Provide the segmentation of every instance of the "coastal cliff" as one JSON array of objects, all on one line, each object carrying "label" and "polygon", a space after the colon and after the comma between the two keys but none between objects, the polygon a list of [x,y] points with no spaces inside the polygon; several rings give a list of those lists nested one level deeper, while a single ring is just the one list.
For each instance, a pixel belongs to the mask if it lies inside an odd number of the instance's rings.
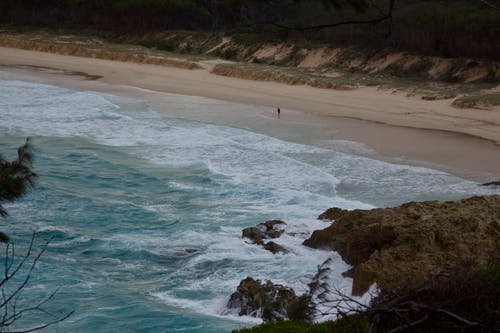
[{"label": "coastal cliff", "polygon": [[[353,266],[353,294],[360,295],[367,291],[370,285],[375,282],[381,289],[416,286],[436,274],[448,269],[463,265],[472,268],[484,267],[500,253],[500,195],[474,197],[453,202],[430,201],[426,202],[412,202],[393,208],[347,211],[333,210],[335,220],[329,227],[314,232],[303,244],[313,248],[330,249],[339,253],[345,261]],[[329,218],[329,214],[322,214],[320,218]]]}]

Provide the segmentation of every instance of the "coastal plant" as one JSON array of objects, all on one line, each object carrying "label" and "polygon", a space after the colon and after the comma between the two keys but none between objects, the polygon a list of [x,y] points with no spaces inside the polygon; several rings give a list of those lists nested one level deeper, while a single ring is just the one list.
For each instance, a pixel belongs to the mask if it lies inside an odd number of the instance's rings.
[{"label": "coastal plant", "polygon": [[[2,204],[6,202],[12,202],[22,197],[34,188],[37,175],[33,170],[31,166],[33,159],[31,140],[28,138],[23,146],[18,149],[17,154],[17,158],[11,162],[0,155],[0,216],[3,217],[9,216]],[[8,236],[2,233],[2,241],[8,241]]]},{"label": "coastal plant", "polygon": [[486,94],[478,95],[464,96],[457,99],[451,105],[458,108],[479,108],[479,109],[483,108],[488,109],[500,105],[500,94]]},{"label": "coastal plant", "polygon": [[[38,331],[60,322],[72,315],[73,311],[62,315],[53,313],[47,309],[47,304],[55,297],[57,290],[53,291],[43,298],[38,300],[26,294],[28,285],[33,276],[34,271],[42,256],[46,251],[50,241],[45,242],[39,251],[35,252],[35,233],[33,233],[26,251],[24,255],[20,256],[16,254],[14,241],[5,233],[0,231],[0,241],[4,246],[4,252],[0,258],[3,265],[0,280],[0,332],[31,332]],[[7,202],[13,202],[21,198],[34,188],[37,175],[32,169],[33,154],[31,140],[28,138],[23,146],[18,149],[16,160],[10,161],[0,155],[0,217],[8,217],[8,213],[3,204]],[[26,319],[31,323],[36,322],[30,326],[20,328]]]},{"label": "coastal plant", "polygon": [[[45,253],[50,241],[45,242],[37,253],[34,253],[35,237],[35,233],[33,233],[26,253],[22,257],[16,256],[14,243],[10,241],[6,243],[5,248],[4,256],[2,260],[4,264],[2,275],[3,277],[0,281],[0,332],[32,332],[39,331],[53,325],[63,321],[72,315],[74,311],[71,311],[63,315],[56,314],[47,309],[47,304],[55,297],[57,290],[53,291],[41,299],[33,299],[30,295],[26,295],[26,290],[31,279],[32,279],[34,271],[42,256]],[[30,322],[37,322],[27,327],[22,324],[26,319]]]},{"label": "coastal plant", "polygon": [[366,312],[370,313],[372,332],[446,332],[498,332],[500,300],[500,265],[494,264],[480,270],[474,271],[469,270],[466,262],[463,266],[437,274],[418,288],[390,290],[384,291],[372,301],[371,306]]},{"label": "coastal plant", "polygon": [[[491,333],[498,332],[498,324],[500,320],[500,265],[498,259],[493,259],[487,267],[477,270],[470,270],[467,261],[455,268],[446,270],[436,274],[417,287],[380,290],[378,295],[374,296],[370,304],[364,304],[328,283],[328,261],[319,266],[317,272],[309,285],[310,291],[302,296],[306,302],[302,310],[308,309],[309,315],[306,320],[290,317],[290,321],[269,322],[256,327],[234,331],[234,333],[310,333],[314,332],[347,333],[382,333],[393,332],[433,333],[472,332]],[[310,323],[314,316],[319,317],[336,314],[338,319],[317,324]]]},{"label": "coastal plant", "polygon": [[298,321],[283,321],[266,323],[255,327],[238,330],[234,330],[233,333],[360,333],[367,332],[368,327],[366,318],[354,315],[347,320],[341,319],[334,321],[327,321],[320,323],[309,323]]},{"label": "coastal plant", "polygon": [[341,292],[334,289],[335,301],[324,299],[320,302],[329,307],[343,319],[352,318],[352,314],[368,317],[369,325],[368,333],[397,332],[420,332],[424,333],[467,332],[497,332],[500,315],[498,311],[500,307],[500,264],[492,263],[487,267],[480,270],[468,270],[469,265],[465,262],[461,266],[438,273],[417,287],[409,288],[405,287],[381,290],[378,295],[373,298],[368,306]]}]

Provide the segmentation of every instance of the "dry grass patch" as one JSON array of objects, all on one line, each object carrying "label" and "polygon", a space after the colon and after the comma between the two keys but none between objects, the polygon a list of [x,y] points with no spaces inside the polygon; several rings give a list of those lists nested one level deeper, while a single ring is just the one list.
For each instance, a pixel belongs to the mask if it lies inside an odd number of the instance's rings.
[{"label": "dry grass patch", "polygon": [[75,56],[94,58],[127,62],[140,63],[174,67],[188,69],[201,69],[202,67],[194,62],[186,60],[173,58],[158,54],[148,54],[147,49],[136,46],[132,49],[126,48],[119,48],[107,43],[97,43],[91,40],[84,42],[76,40],[71,40],[71,38],[63,38],[60,40],[45,40],[39,37],[27,38],[23,35],[20,39],[14,36],[5,35],[0,37],[0,46],[36,51]]},{"label": "dry grass patch", "polygon": [[500,93],[494,93],[492,94],[478,95],[468,96],[464,96],[457,99],[452,103],[452,106],[458,108],[466,108],[483,109],[490,110],[500,105]]},{"label": "dry grass patch", "polygon": [[288,84],[291,85],[306,85],[318,88],[341,90],[352,90],[358,87],[355,85],[340,83],[331,78],[294,70],[290,69],[284,70],[280,68],[269,66],[246,65],[238,64],[218,64],[213,68],[212,73],[218,75],[243,79],[263,81],[270,81]]}]

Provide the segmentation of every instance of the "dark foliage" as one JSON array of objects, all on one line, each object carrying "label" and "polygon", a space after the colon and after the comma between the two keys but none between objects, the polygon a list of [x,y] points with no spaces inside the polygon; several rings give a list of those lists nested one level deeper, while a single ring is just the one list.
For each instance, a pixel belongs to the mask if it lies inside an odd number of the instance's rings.
[{"label": "dark foliage", "polygon": [[33,171],[31,167],[33,159],[31,140],[28,138],[23,146],[18,149],[17,154],[17,158],[11,162],[7,161],[4,157],[0,155],[0,216],[4,217],[9,214],[1,204],[5,202],[12,202],[23,196],[34,187],[37,175]]},{"label": "dark foliage", "polygon": [[[41,257],[47,249],[49,242],[45,243],[37,254],[34,250],[35,238],[34,232],[26,252],[22,257],[16,256],[15,246],[7,234],[0,232],[0,242],[4,243],[5,251],[0,258],[3,265],[3,271],[0,278],[0,332],[33,332],[41,330],[60,322],[72,315],[73,311],[67,313],[63,315],[53,313],[47,309],[47,305],[56,294],[57,290],[51,293],[44,298],[36,300],[25,295],[26,288]],[[19,199],[27,193],[35,186],[36,174],[32,169],[33,154],[31,140],[28,138],[23,146],[18,149],[16,159],[10,162],[0,155],[0,216],[5,217],[9,214],[1,204],[5,202],[12,202]],[[23,325],[25,319],[29,319],[39,318],[36,324],[29,324]]]},{"label": "dark foliage", "polygon": [[500,332],[500,265],[494,262],[488,267],[478,271],[471,271],[467,265],[449,272],[436,275],[420,287],[412,289],[384,290],[374,298],[369,306],[359,303],[352,297],[331,289],[322,277],[328,270],[321,264],[311,287],[326,291],[323,295],[316,295],[317,301],[311,306],[316,312],[319,306],[330,307],[329,313],[338,313],[338,320],[317,324],[309,324],[303,321],[271,322],[260,326],[233,332],[250,333],[310,333],[314,332],[345,333],[395,333],[399,332],[412,333],[453,333],[457,332],[484,333]]},{"label": "dark foliage", "polygon": [[294,39],[313,40],[334,45],[344,44],[378,48],[388,47],[431,55],[450,57],[471,57],[497,59],[500,52],[500,0],[442,0],[438,1],[394,0],[287,0],[280,1],[268,0],[49,0],[45,1],[31,0],[2,0],[0,4],[0,23],[17,26],[26,26],[74,29],[89,29],[100,32],[111,31],[129,35],[145,34],[170,29],[205,30],[261,34],[263,38],[271,38],[279,40]]},{"label": "dark foliage", "polygon": [[357,315],[353,315],[346,319],[341,319],[334,321],[330,321],[314,324],[298,321],[285,321],[265,323],[265,324],[255,327],[232,331],[235,333],[363,333],[368,331],[368,321],[366,317]]},{"label": "dark foliage", "polygon": [[372,332],[430,332],[442,333],[451,332],[498,332],[500,327],[500,265],[492,265],[488,268],[480,271],[469,271],[466,266],[449,273],[437,275],[420,288],[409,290],[384,291],[374,299],[367,312],[371,314],[372,322]]}]

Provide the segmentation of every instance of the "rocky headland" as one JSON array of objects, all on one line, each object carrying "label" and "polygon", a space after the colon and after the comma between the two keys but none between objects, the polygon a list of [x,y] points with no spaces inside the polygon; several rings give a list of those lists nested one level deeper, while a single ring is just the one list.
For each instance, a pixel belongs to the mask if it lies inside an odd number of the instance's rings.
[{"label": "rocky headland", "polygon": [[[322,230],[315,231],[303,244],[313,248],[337,251],[353,268],[343,274],[353,278],[352,295],[363,295],[374,282],[383,291],[415,288],[438,276],[444,276],[459,269],[471,270],[479,269],[498,262],[500,251],[500,194],[489,196],[477,196],[457,201],[444,201],[410,202],[397,207],[350,211],[339,208],[331,208],[317,217],[322,220],[332,221],[330,226]],[[227,306],[230,309],[239,309],[239,315],[261,316],[265,321],[288,319],[292,308],[298,304],[307,299],[306,295],[298,296],[289,288],[268,281],[263,282],[246,277],[231,296]],[[272,220],[243,230],[242,236],[265,248],[264,240],[278,237],[283,233],[283,229],[274,229],[285,225],[284,221]]]},{"label": "rocky headland", "polygon": [[336,250],[348,264],[353,265],[353,294],[360,295],[367,291],[371,284],[375,282],[382,289],[416,286],[432,276],[461,265],[466,265],[471,268],[478,268],[491,262],[500,252],[500,195],[474,197],[453,202],[447,201],[410,202],[398,207],[367,210],[344,211],[337,209],[330,210],[319,216],[323,219],[334,219],[333,223],[325,229],[316,231],[303,244],[314,248]]}]

